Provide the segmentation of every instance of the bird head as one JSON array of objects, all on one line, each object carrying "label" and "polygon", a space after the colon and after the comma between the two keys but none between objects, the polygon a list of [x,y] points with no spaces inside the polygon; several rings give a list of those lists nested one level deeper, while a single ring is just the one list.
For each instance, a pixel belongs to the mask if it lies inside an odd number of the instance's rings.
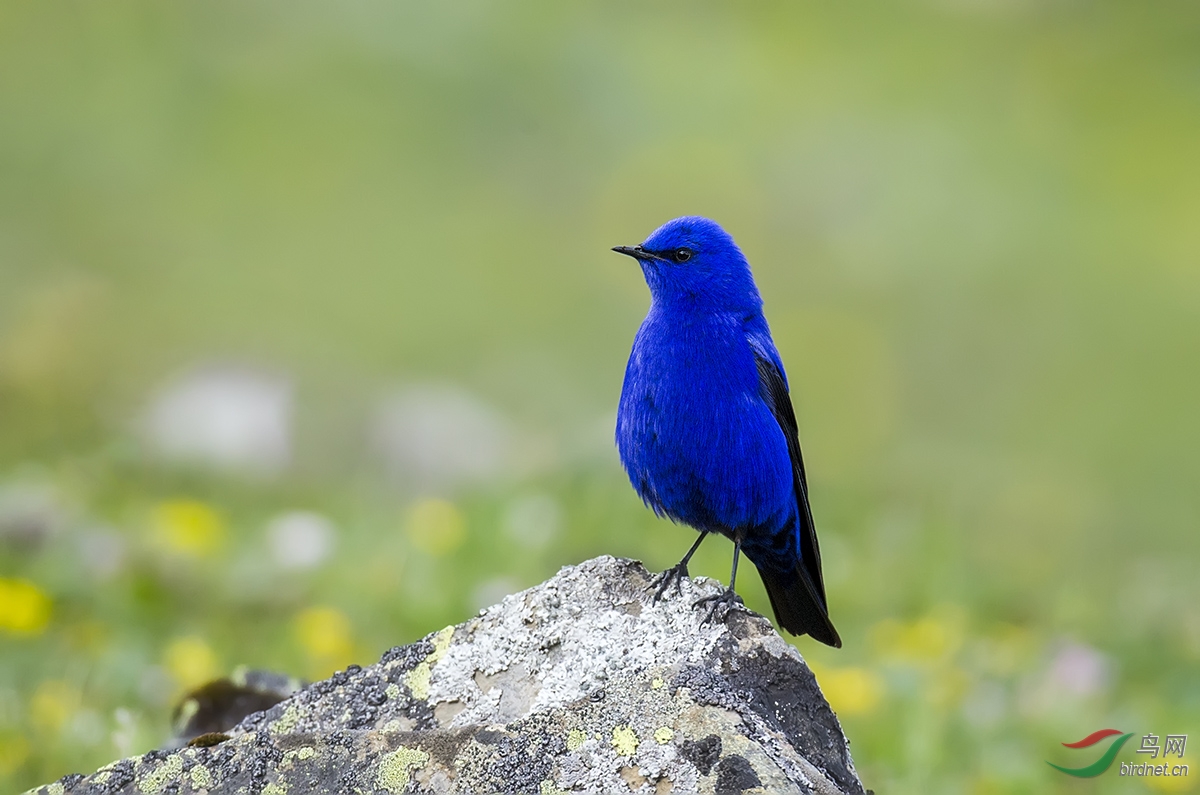
[{"label": "bird head", "polygon": [[723,311],[759,310],[761,301],[753,280],[747,260],[730,235],[714,221],[698,216],[686,216],[671,220],[656,230],[640,246],[615,246],[614,251],[633,257],[639,262],[655,303],[669,306],[680,305]]}]

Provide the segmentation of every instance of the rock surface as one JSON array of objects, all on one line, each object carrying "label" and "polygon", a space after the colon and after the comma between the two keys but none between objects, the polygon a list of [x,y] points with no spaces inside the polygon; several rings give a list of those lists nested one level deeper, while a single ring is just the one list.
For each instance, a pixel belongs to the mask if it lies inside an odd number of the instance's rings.
[{"label": "rock surface", "polygon": [[648,598],[649,573],[638,562],[602,557],[565,569],[542,585],[508,597],[471,620],[385,654],[376,665],[339,672],[219,735],[205,735],[205,745],[158,751],[116,762],[89,776],[70,776],[34,791],[45,795],[139,793],[348,793],[459,792],[556,793],[567,791],[656,793],[679,792],[864,793],[839,724],[798,652],[781,638],[766,619],[742,609],[732,610],[721,624],[703,624],[693,601],[720,592],[720,584],[704,579],[682,582],[682,591],[654,604]]}]

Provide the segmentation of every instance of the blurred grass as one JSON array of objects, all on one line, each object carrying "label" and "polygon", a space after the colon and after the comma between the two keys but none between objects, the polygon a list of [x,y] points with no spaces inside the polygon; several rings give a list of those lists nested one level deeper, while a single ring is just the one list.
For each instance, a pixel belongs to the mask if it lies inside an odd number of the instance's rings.
[{"label": "blurred grass", "polygon": [[[21,789],[152,747],[164,738],[171,699],[194,680],[244,664],[316,677],[467,617],[483,601],[601,552],[638,557],[659,568],[676,561],[690,539],[638,504],[607,441],[629,342],[648,301],[639,274],[606,249],[639,239],[674,214],[707,213],[732,231],[750,256],[793,384],[842,651],[798,642],[842,716],[863,781],[880,792],[1075,792],[1044,760],[1075,764],[1061,746],[1103,726],[1162,735],[1200,730],[1198,546],[1200,299],[1200,13],[1193,3],[943,1],[870,9],[813,5],[383,4],[7,4],[0,11],[0,487],[50,496],[50,532],[27,544],[11,533],[0,549],[0,790]],[[214,358],[288,372],[297,385],[293,464],[272,478],[163,465],[145,450],[132,422],[165,377]],[[499,408],[536,455],[518,473],[450,493],[450,513],[387,481],[364,441],[370,406],[392,383],[454,382]],[[333,557],[312,572],[283,571],[271,562],[264,533],[274,515],[316,510],[339,528]],[[504,517],[531,496],[560,506],[561,528],[541,545],[516,544]],[[692,571],[726,578],[729,545],[711,544]],[[124,551],[112,570],[98,570],[87,543],[99,533]],[[436,544],[410,529],[420,511],[443,518]],[[161,524],[181,502],[198,507],[174,531]],[[1096,792],[1128,792],[1113,770],[1094,781]],[[765,610],[761,588],[747,577],[746,602]]]}]

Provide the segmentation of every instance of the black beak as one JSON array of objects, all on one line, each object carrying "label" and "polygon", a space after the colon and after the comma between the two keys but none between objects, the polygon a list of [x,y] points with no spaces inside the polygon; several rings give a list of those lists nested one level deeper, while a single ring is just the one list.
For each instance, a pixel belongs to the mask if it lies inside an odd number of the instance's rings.
[{"label": "black beak", "polygon": [[619,246],[611,248],[614,251],[629,256],[639,260],[661,260],[662,258],[644,249],[641,245],[636,246]]}]

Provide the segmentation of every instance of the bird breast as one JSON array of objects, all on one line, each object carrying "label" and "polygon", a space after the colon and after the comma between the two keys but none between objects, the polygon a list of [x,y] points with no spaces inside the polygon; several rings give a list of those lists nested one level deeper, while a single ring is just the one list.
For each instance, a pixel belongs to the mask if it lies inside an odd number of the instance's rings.
[{"label": "bird breast", "polygon": [[790,459],[782,431],[761,396],[754,356],[740,324],[721,317],[698,320],[656,316],[651,312],[638,334],[628,366],[618,413],[617,441],[622,461],[636,490],[655,510],[698,528],[717,529],[760,524],[795,508]]}]

